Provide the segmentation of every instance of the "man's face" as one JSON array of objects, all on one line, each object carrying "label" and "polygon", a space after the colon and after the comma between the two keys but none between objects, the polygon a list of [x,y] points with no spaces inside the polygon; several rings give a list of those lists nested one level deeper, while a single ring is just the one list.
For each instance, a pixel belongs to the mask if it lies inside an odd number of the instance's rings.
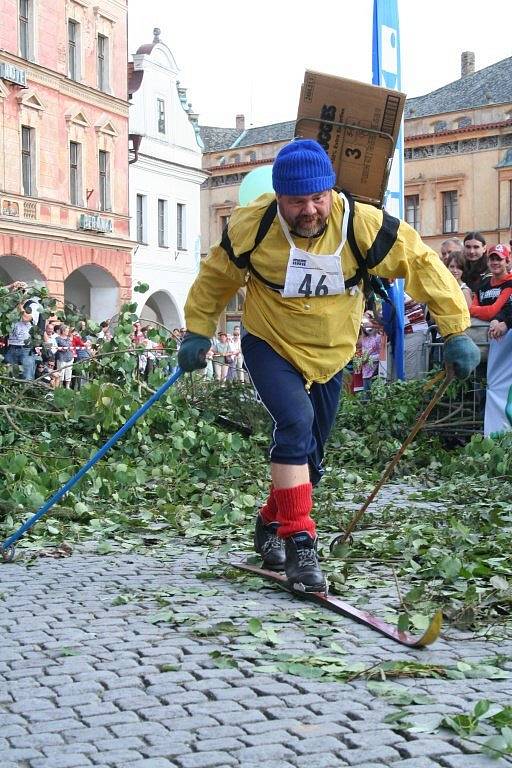
[{"label": "man's face", "polygon": [[324,227],[332,207],[332,193],[330,189],[323,192],[305,196],[278,195],[277,200],[281,214],[293,232],[302,237],[313,237],[319,234]]},{"label": "man's face", "polygon": [[461,249],[454,243],[452,242],[442,243],[441,250],[441,257],[445,264],[448,264],[450,254]]},{"label": "man's face", "polygon": [[491,253],[488,259],[489,270],[494,277],[500,277],[505,275],[508,271],[509,266],[509,262],[507,258],[503,257],[496,253]]},{"label": "man's face", "polygon": [[464,242],[465,256],[468,261],[476,261],[482,257],[485,251],[486,246],[482,244],[479,240],[475,239],[469,239]]}]

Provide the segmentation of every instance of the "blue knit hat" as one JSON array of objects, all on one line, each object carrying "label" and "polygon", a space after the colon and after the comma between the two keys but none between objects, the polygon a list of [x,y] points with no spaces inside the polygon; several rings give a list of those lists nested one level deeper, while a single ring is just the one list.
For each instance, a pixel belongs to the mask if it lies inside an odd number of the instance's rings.
[{"label": "blue knit hat", "polygon": [[273,188],[277,194],[288,195],[309,195],[319,193],[332,188],[335,184],[336,178],[329,156],[317,141],[306,139],[296,139],[283,147],[276,156],[273,166],[272,173]]}]

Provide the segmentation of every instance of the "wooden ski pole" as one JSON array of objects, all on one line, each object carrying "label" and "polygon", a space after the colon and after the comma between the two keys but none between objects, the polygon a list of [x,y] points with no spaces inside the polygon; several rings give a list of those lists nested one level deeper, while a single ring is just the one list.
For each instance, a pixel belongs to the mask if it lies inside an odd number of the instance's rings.
[{"label": "wooden ski pole", "polygon": [[333,539],[330,544],[331,553],[335,547],[346,542],[357,525],[380,490],[390,477],[406,449],[414,439],[418,433],[423,427],[435,405],[439,402],[453,378],[453,371],[448,368],[440,385],[427,405],[403,443],[393,458],[384,471],[380,479],[362,506],[353,517],[344,533],[340,534]]}]

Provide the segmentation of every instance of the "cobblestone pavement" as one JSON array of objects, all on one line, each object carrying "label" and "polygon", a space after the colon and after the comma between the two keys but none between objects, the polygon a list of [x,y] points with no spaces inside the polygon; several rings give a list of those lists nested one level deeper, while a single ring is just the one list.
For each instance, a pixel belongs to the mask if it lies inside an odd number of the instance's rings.
[{"label": "cobblestone pavement", "polygon": [[[368,689],[367,681],[357,678],[347,683],[324,682],[264,668],[274,661],[273,652],[310,655],[325,653],[335,641],[341,660],[371,666],[381,661],[410,660],[447,665],[486,659],[497,654],[512,654],[512,642],[463,641],[462,635],[442,638],[428,650],[408,650],[343,617],[333,617],[278,590],[250,582],[198,578],[198,574],[212,568],[212,559],[199,549],[186,551],[180,546],[155,553],[128,553],[122,550],[100,556],[93,547],[82,547],[65,559],[43,559],[0,566],[0,680],[0,743],[2,768],[171,768],[208,768],[212,766],[287,768],[342,766],[420,768],[497,768],[512,764],[510,758],[492,760],[480,754],[478,743],[462,741],[447,729],[431,734],[393,731],[383,718],[397,707]],[[406,706],[418,720],[469,711],[483,697],[499,704],[512,703],[512,680],[399,678],[393,684],[431,697],[431,702]],[[275,632],[279,644],[273,647],[257,636],[258,622],[248,623],[251,616]]]}]

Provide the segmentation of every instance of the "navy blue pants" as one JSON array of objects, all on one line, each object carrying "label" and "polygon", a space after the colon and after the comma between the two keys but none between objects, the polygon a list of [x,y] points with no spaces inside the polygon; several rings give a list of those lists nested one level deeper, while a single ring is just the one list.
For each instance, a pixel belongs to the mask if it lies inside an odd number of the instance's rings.
[{"label": "navy blue pants", "polygon": [[247,332],[242,339],[241,345],[245,364],[258,395],[274,422],[270,452],[270,460],[276,463],[294,465],[308,464],[313,485],[318,483],[323,473],[322,465],[325,443],[331,431],[339,404],[342,379],[341,370],[324,384],[313,383],[308,393],[305,387],[305,379],[294,367],[271,348],[266,342]]}]

